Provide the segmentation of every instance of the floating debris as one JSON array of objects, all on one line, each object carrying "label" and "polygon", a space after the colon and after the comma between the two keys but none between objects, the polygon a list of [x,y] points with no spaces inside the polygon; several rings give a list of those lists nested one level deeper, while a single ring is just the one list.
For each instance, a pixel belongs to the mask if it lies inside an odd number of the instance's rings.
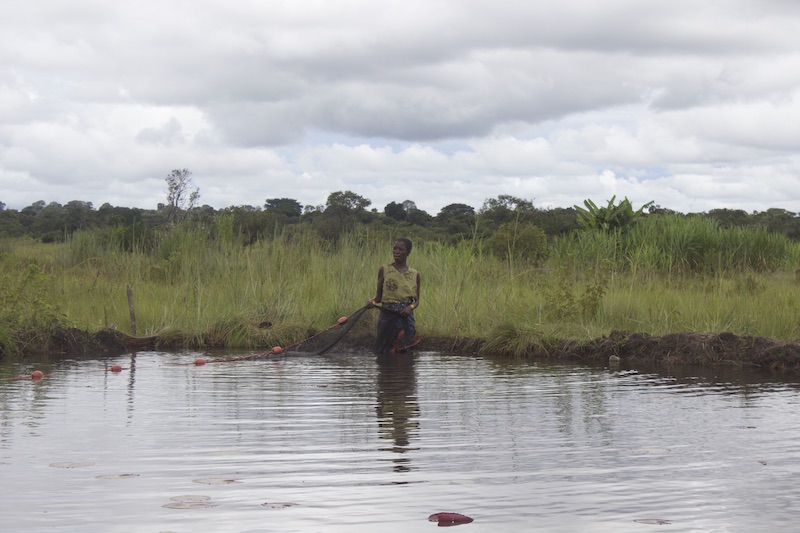
[{"label": "floating debris", "polygon": [[139,474],[124,473],[122,474],[110,474],[100,475],[96,476],[96,479],[106,480],[119,479],[127,479],[132,478],[139,477]]},{"label": "floating debris", "polygon": [[48,464],[50,467],[59,468],[69,469],[76,468],[81,468],[93,466],[96,464],[93,462],[56,462]]},{"label": "floating debris", "polygon": [[5,414],[6,417],[11,418],[43,418],[44,416],[40,413],[33,412],[27,411],[10,411]]},{"label": "floating debris", "polygon": [[288,502],[266,502],[260,505],[263,507],[270,509],[286,509],[297,505],[296,503]]},{"label": "floating debris", "polygon": [[170,497],[171,502],[162,506],[163,508],[178,509],[199,509],[216,507],[218,504],[212,503],[210,496],[200,495],[187,495],[183,496]]},{"label": "floating debris", "polygon": [[221,485],[239,483],[242,482],[236,479],[224,478],[204,478],[200,479],[193,480],[194,483],[213,485]]},{"label": "floating debris", "polygon": [[449,512],[439,512],[429,516],[427,520],[434,522],[438,522],[440,526],[449,526],[469,523],[474,522],[472,518],[459,513]]},{"label": "floating debris", "polygon": [[655,525],[667,525],[673,523],[669,520],[661,519],[637,519],[633,521],[640,524]]}]

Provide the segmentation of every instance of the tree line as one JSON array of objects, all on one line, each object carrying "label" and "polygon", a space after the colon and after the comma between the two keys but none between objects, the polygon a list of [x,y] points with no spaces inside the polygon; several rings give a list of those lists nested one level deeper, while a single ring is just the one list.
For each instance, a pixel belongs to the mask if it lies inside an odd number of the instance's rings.
[{"label": "tree line", "polygon": [[261,206],[245,205],[216,209],[199,203],[199,190],[193,187],[188,169],[176,169],[167,176],[166,202],[153,209],[115,206],[105,203],[96,209],[91,202],[76,200],[63,204],[41,200],[19,210],[10,209],[0,200],[0,237],[26,236],[45,242],[61,242],[79,230],[103,230],[115,233],[121,241],[133,246],[137,238],[140,245],[157,232],[184,224],[216,231],[223,226],[247,244],[273,236],[279,231],[312,231],[325,241],[335,243],[342,234],[361,228],[392,231],[426,239],[450,242],[481,238],[491,244],[493,238],[502,248],[511,238],[533,243],[594,226],[606,230],[632,223],[636,218],[664,214],[708,217],[721,227],[761,228],[784,235],[793,240],[800,240],[800,216],[796,213],[776,208],[750,213],[735,209],[715,209],[708,212],[683,214],[649,203],[634,211],[627,198],[617,203],[614,198],[599,207],[589,199],[581,206],[543,209],[536,207],[529,200],[506,194],[486,199],[480,209],[461,203],[449,204],[433,215],[421,209],[410,199],[390,202],[381,209],[372,206],[372,201],[351,191],[332,192],[323,206],[303,205],[293,198],[267,198]]}]

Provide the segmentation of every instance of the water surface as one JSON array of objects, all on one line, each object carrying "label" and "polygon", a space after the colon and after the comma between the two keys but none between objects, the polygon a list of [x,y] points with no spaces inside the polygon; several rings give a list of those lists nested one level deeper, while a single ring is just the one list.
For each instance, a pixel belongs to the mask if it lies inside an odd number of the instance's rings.
[{"label": "water surface", "polygon": [[[0,369],[0,512],[4,531],[159,532],[390,532],[433,531],[437,524],[426,520],[432,512],[460,512],[475,519],[457,531],[626,532],[794,532],[800,530],[800,425],[798,388],[784,377],[758,376],[727,370],[672,369],[657,372],[534,363],[516,363],[424,352],[404,358],[335,353],[319,356],[299,354],[196,366],[192,362],[203,354],[141,352],[131,357],[46,364],[5,364]],[[31,373],[37,367],[49,375],[40,381],[8,378]],[[108,371],[115,363],[125,368],[118,373]]]}]

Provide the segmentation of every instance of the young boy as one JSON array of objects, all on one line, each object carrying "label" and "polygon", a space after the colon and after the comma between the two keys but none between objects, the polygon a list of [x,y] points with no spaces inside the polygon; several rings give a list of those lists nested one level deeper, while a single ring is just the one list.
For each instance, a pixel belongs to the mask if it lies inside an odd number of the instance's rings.
[{"label": "young boy", "polygon": [[409,352],[415,341],[416,333],[415,329],[414,310],[419,305],[420,285],[420,274],[406,263],[412,249],[412,242],[406,238],[398,238],[393,245],[393,255],[395,262],[379,267],[376,294],[368,303],[369,307],[382,302],[378,323],[375,350],[377,354],[402,353]]}]

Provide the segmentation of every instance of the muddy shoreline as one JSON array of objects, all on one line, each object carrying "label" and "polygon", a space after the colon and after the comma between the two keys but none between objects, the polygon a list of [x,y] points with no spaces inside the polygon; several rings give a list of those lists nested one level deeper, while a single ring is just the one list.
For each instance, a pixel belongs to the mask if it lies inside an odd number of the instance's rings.
[{"label": "muddy shoreline", "polygon": [[[627,366],[639,364],[658,365],[679,365],[720,366],[763,369],[792,372],[800,371],[800,341],[789,342],[755,336],[741,336],[730,333],[705,333],[689,332],[654,336],[638,333],[615,331],[606,336],[586,341],[566,339],[531,346],[524,356],[534,360],[565,361],[580,361],[596,363],[618,362]],[[183,349],[187,346],[183,340],[172,337],[163,339],[158,336],[134,337],[116,330],[103,330],[94,334],[75,328],[58,330],[52,335],[48,356],[73,357],[99,355],[116,355],[138,351]],[[468,355],[484,352],[485,340],[478,338],[422,337],[419,350]],[[340,349],[369,351],[373,341],[372,335],[354,333],[341,340]],[[299,349],[303,351],[316,351],[313,345],[302,345]],[[512,355],[492,350],[494,356]]]}]

